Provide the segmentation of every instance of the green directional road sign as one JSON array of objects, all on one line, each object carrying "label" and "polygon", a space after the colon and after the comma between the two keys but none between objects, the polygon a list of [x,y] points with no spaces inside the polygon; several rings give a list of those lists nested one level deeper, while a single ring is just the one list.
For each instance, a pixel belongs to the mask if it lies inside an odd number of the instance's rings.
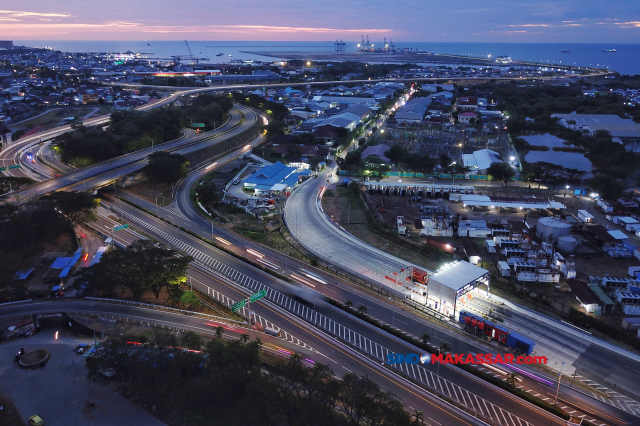
[{"label": "green directional road sign", "polygon": [[244,299],[232,305],[232,312],[234,312],[243,308],[246,304],[246,299]]},{"label": "green directional road sign", "polygon": [[249,302],[254,302],[266,296],[266,289],[264,289],[259,292],[255,293],[249,297]]},{"label": "green directional road sign", "polygon": [[14,165],[7,167],[10,169],[14,169],[21,168],[21,166],[19,165]]},{"label": "green directional road sign", "polygon": [[4,171],[8,169],[5,167],[0,167],[0,171]]},{"label": "green directional road sign", "polygon": [[205,124],[203,123],[192,123],[192,127],[200,128],[204,128],[205,126]]},{"label": "green directional road sign", "polygon": [[124,225],[115,226],[113,229],[113,231],[117,231],[129,228],[129,225],[127,224],[122,224]]}]

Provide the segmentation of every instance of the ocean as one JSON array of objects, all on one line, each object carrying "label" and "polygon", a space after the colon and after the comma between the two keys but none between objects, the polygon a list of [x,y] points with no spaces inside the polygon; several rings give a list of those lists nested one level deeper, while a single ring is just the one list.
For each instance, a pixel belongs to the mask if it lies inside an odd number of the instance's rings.
[{"label": "ocean", "polygon": [[[640,74],[640,44],[621,44],[617,43],[603,44],[569,43],[469,43],[453,42],[449,43],[411,42],[394,41],[396,48],[413,48],[441,54],[455,54],[487,57],[510,56],[513,60],[532,61],[547,64],[567,64],[571,65],[608,68],[623,74],[636,75]],[[188,41],[193,55],[204,58],[209,58],[210,63],[228,62],[231,54],[231,59],[256,60],[270,60],[268,57],[243,53],[242,51],[334,52],[334,42],[254,41]],[[149,57],[160,58],[169,58],[173,55],[187,55],[188,51],[184,41],[146,41],[140,40],[122,41],[39,40],[16,40],[15,44],[36,47],[48,46],[58,50],[70,52],[107,52],[122,53],[129,51],[146,53]],[[347,42],[345,50],[355,52],[358,42]],[[615,53],[602,52],[603,49],[617,49]],[[383,42],[371,40],[374,45],[381,46]],[[572,53],[561,53],[565,49]]]}]

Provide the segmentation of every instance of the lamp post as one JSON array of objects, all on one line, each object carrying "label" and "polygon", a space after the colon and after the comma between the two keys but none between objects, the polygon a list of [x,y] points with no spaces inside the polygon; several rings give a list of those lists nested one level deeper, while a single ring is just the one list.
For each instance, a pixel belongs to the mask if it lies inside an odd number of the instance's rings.
[{"label": "lamp post", "polygon": [[455,184],[455,168],[456,163],[455,161],[450,164],[453,166],[454,166],[452,169],[452,179],[453,177],[452,186],[456,185]]},{"label": "lamp post", "polygon": [[562,370],[564,365],[564,362],[562,362],[561,369],[558,375],[558,381],[557,390],[555,398],[554,405],[558,404],[557,403],[558,396],[559,392],[559,386],[560,386]]},{"label": "lamp post", "polygon": [[569,185],[566,185],[565,198],[567,194],[570,187]]}]

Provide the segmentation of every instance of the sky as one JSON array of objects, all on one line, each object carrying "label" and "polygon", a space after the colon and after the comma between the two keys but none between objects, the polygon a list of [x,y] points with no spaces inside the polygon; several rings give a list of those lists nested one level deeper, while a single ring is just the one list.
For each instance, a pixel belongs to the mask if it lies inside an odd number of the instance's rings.
[{"label": "sky", "polygon": [[27,40],[194,40],[325,41],[340,39],[357,42],[363,34],[373,41],[387,37],[394,41],[439,42],[538,42],[633,43],[640,42],[640,0],[458,0],[454,1],[434,0],[162,0],[23,0],[19,2],[3,0],[0,5],[0,36],[4,39]]}]

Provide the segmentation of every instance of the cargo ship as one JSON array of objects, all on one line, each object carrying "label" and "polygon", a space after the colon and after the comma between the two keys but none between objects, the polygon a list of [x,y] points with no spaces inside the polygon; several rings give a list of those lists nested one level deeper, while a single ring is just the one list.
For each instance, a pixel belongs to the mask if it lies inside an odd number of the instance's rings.
[{"label": "cargo ship", "polygon": [[602,49],[602,52],[609,53],[614,53],[618,51],[615,49]]}]

